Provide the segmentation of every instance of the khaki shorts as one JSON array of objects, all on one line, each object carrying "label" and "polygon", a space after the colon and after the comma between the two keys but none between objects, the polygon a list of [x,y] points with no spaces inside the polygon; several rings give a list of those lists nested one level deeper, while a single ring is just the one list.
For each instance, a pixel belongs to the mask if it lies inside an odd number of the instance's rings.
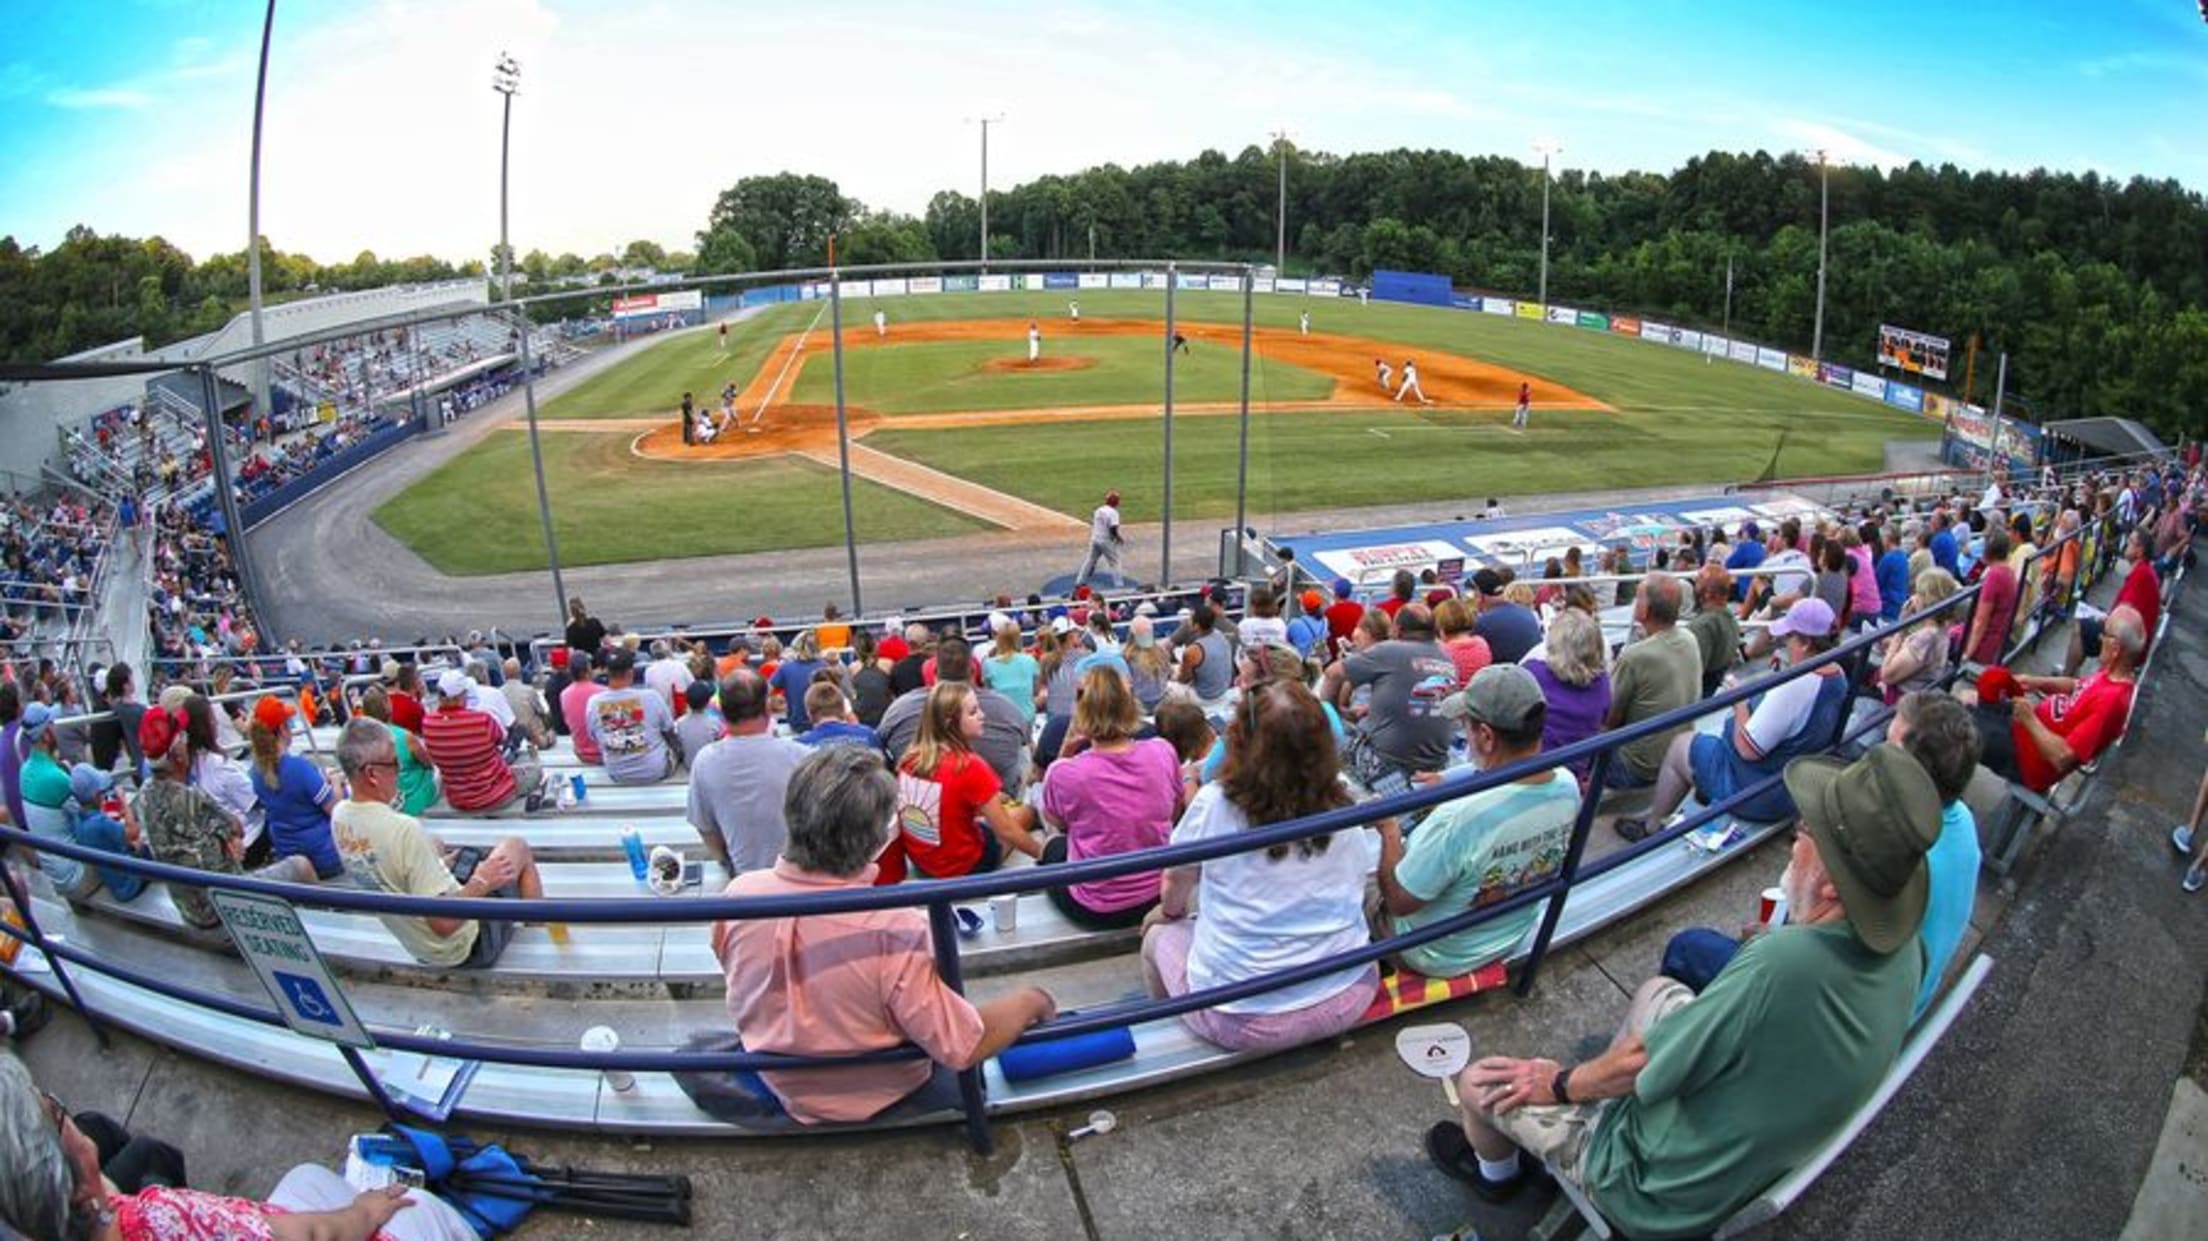
[{"label": "khaki shorts", "polygon": [[[1581,1170],[1584,1154],[1611,1101],[1605,1100],[1587,1103],[1524,1106],[1502,1114],[1477,1109],[1497,1130],[1548,1166],[1554,1174],[1579,1186],[1583,1185]],[[1658,978],[1637,993],[1625,1020],[1625,1029],[1643,1037],[1652,1025],[1695,1000],[1695,993],[1676,981]]]}]

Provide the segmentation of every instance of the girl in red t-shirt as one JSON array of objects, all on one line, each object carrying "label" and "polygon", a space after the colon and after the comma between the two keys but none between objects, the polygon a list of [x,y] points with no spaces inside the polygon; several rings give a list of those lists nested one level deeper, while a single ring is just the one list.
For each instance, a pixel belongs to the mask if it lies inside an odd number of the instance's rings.
[{"label": "girl in red t-shirt", "polygon": [[1033,807],[1008,802],[997,774],[972,748],[986,727],[986,716],[970,685],[963,682],[941,682],[932,689],[919,717],[916,739],[898,767],[899,802],[897,846],[922,877],[945,878],[996,870],[1008,848],[1039,857],[1042,846]]}]

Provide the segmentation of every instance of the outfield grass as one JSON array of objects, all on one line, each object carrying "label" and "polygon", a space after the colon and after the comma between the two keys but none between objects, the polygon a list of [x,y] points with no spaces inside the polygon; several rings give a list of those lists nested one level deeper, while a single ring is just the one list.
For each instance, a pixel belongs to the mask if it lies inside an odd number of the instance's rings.
[{"label": "outfield grass", "polygon": [[[542,435],[544,462],[563,563],[570,566],[841,544],[844,537],[836,471],[798,458],[680,464],[634,458],[629,452],[630,432],[601,434],[559,433]],[[446,574],[470,575],[541,569],[547,565],[525,435],[499,430],[375,510],[374,521]],[[854,511],[861,540],[884,541],[962,534],[993,527],[866,480],[854,479]]]},{"label": "outfield grass", "polygon": [[771,350],[785,332],[803,329],[821,308],[817,303],[776,307],[753,319],[731,326],[729,351],[720,352],[717,334],[710,330],[670,336],[544,404],[539,416],[557,419],[584,419],[673,415],[685,391],[692,393],[699,404],[717,408],[721,387],[732,382],[741,390],[757,373]]},{"label": "outfield grass", "polygon": [[[1045,357],[1081,357],[1095,363],[1082,370],[984,371],[985,364],[1008,359],[1024,365],[1026,340],[1017,334],[1002,341],[927,342],[847,351],[844,363],[847,403],[885,414],[1159,403],[1163,398],[1161,337],[1088,335],[1066,331],[1046,338]],[[1175,399],[1182,402],[1230,401],[1240,394],[1240,353],[1202,342],[1176,360]],[[1252,392],[1265,400],[1318,400],[1332,395],[1334,380],[1310,369],[1253,358]],[[791,400],[805,404],[829,404],[834,400],[833,371],[827,356],[809,352]]]}]

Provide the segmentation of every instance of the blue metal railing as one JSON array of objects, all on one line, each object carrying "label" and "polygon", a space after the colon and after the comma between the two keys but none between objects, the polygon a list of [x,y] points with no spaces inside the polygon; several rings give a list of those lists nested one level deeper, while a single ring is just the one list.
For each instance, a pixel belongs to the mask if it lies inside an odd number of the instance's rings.
[{"label": "blue metal railing", "polygon": [[[11,843],[173,884],[275,896],[300,905],[375,914],[483,920],[623,924],[747,920],[924,906],[929,913],[939,970],[949,986],[960,987],[962,974],[951,908],[956,903],[1180,867],[1366,825],[1515,781],[1584,757],[1594,762],[1560,873],[1498,902],[1457,913],[1403,934],[1272,974],[1174,996],[1116,1003],[1064,1016],[1030,1029],[1022,1043],[1132,1026],[1251,997],[1360,966],[1545,902],[1544,914],[1520,970],[1518,990],[1529,991],[1546,957],[1568,895],[1579,883],[1633,863],[1780,784],[1777,772],[1592,864],[1583,862],[1608,764],[1619,747],[1644,737],[1671,732],[1832,663],[1844,663],[1856,683],[1875,643],[1929,619],[1974,607],[1981,588],[1974,584],[1937,606],[1857,636],[1775,674],[1753,679],[1669,712],[1495,769],[1228,837],[1015,871],[801,895],[698,898],[684,902],[676,917],[662,898],[565,899],[427,898],[221,875],[39,838],[12,827],[0,828],[0,844]],[[499,1063],[566,1070],[723,1071],[810,1068],[917,1058],[926,1053],[910,1045],[852,1056],[805,1056],[758,1052],[621,1051],[608,1054],[377,1031],[378,1042],[402,1050]],[[173,1000],[266,1025],[284,1024],[274,1010],[163,979],[43,935],[16,876],[0,865],[0,877],[27,924],[20,930],[0,924],[1,931],[41,949],[53,963],[56,980],[91,1021],[98,1022],[61,965],[66,961]],[[985,1151],[990,1144],[978,1065],[961,1073],[964,1112],[973,1142]],[[1879,710],[1850,733],[1845,712],[1825,750],[1884,726],[1886,713]],[[2106,535],[2109,523],[2096,522],[2033,554],[2026,568],[2072,539]],[[372,1075],[349,1057],[370,1096],[389,1107]],[[2082,586],[2090,557],[2080,557]]]}]

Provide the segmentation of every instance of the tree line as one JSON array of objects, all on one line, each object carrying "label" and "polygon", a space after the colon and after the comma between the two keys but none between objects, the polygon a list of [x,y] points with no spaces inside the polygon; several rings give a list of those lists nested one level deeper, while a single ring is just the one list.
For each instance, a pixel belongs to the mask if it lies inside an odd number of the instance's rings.
[{"label": "tree line", "polygon": [[[1982,342],[1971,396],[1989,402],[1996,354],[2008,353],[2011,409],[2046,418],[2104,414],[2138,417],[2167,436],[2208,433],[2208,203],[2174,181],[2051,172],[1994,172],[1915,164],[1895,170],[1832,166],[1823,356],[1852,366],[1874,366],[1877,325],[1887,322],[1953,339],[1951,394],[1961,392],[1967,340]],[[1541,247],[1542,170],[1511,158],[1404,149],[1343,155],[1257,145],[1128,168],[1106,165],[990,191],[991,257],[1054,260],[1167,257],[1269,261],[1273,255],[1281,161],[1286,161],[1289,271],[1363,277],[1378,268],[1443,272],[1461,287],[1530,298],[1537,289]],[[1727,322],[1726,263],[1732,267],[1729,323],[1737,335],[1808,353],[1816,302],[1820,167],[1800,155],[1710,152],[1668,173],[1558,171],[1550,185],[1549,300],[1715,329]],[[615,282],[615,270],[642,268],[710,274],[824,265],[832,235],[842,264],[976,259],[980,250],[980,203],[959,189],[937,192],[919,217],[870,208],[822,176],[784,173],[742,179],[719,194],[689,254],[642,241],[590,258],[530,251],[515,262],[527,290]],[[157,343],[216,327],[244,303],[244,253],[194,260],[164,241],[101,237],[81,226],[45,254],[0,238],[0,353],[12,360],[42,359],[141,333]],[[303,256],[264,252],[270,296],[482,273],[485,264],[359,256],[350,264],[322,266]]]}]

